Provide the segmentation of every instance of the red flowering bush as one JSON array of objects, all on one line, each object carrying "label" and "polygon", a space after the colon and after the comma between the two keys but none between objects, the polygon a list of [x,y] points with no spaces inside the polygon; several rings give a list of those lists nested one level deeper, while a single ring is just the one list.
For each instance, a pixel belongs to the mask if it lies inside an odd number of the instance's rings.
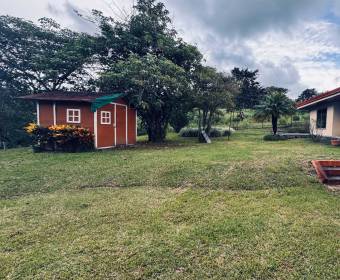
[{"label": "red flowering bush", "polygon": [[59,125],[46,127],[42,127],[35,124],[29,124],[25,129],[33,138],[33,147],[34,151],[52,151],[75,152],[88,151],[94,148],[93,134],[87,129],[79,127],[67,125]]}]

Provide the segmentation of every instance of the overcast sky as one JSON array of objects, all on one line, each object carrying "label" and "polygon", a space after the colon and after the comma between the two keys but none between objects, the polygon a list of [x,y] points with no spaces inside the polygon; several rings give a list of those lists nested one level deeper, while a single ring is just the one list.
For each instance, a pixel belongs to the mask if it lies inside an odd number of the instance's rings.
[{"label": "overcast sky", "polygon": [[[289,88],[291,97],[296,97],[302,90],[308,87],[323,91],[340,86],[340,0],[163,0],[170,12],[173,22],[180,35],[187,41],[198,46],[205,57],[209,65],[217,67],[220,71],[230,71],[234,66],[260,70],[260,81],[266,86],[274,85]],[[83,31],[94,32],[94,27],[89,23],[76,16],[73,10],[76,9],[86,13],[93,9],[98,9],[116,17],[121,17],[128,12],[134,0],[1,0],[0,14],[8,14],[14,16],[22,17],[35,21],[41,17],[52,17],[64,26]]]}]

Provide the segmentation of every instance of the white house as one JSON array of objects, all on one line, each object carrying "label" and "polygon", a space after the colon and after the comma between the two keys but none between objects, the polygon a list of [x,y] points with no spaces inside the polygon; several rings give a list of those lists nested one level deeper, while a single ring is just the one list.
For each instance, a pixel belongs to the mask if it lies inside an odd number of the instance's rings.
[{"label": "white house", "polygon": [[297,109],[302,110],[308,110],[310,114],[310,118],[311,132],[318,135],[326,137],[340,137],[340,87],[335,89],[321,94],[301,102],[296,105]]}]

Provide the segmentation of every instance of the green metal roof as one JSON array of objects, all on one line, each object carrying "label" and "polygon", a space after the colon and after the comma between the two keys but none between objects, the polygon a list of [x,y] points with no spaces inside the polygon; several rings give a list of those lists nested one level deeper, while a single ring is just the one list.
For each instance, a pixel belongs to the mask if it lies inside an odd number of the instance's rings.
[{"label": "green metal roof", "polygon": [[104,96],[99,97],[94,100],[91,105],[91,111],[94,112],[98,109],[117,100],[117,99],[121,98],[126,94],[122,93],[115,93],[115,94]]}]

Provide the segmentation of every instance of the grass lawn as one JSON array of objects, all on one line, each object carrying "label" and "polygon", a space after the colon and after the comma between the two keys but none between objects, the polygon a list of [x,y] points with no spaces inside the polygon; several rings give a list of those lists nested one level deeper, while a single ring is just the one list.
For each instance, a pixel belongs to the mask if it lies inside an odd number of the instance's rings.
[{"label": "grass lawn", "polygon": [[293,140],[278,142],[262,142],[262,130],[247,130],[235,133],[229,142],[225,139],[216,140],[210,145],[199,144],[192,140],[177,139],[173,134],[167,145],[155,146],[144,144],[135,148],[80,154],[33,154],[30,149],[16,149],[0,152],[0,279],[233,279],[340,279],[340,196],[326,191],[318,182],[309,161],[313,159],[340,159],[340,149],[304,140]]}]

